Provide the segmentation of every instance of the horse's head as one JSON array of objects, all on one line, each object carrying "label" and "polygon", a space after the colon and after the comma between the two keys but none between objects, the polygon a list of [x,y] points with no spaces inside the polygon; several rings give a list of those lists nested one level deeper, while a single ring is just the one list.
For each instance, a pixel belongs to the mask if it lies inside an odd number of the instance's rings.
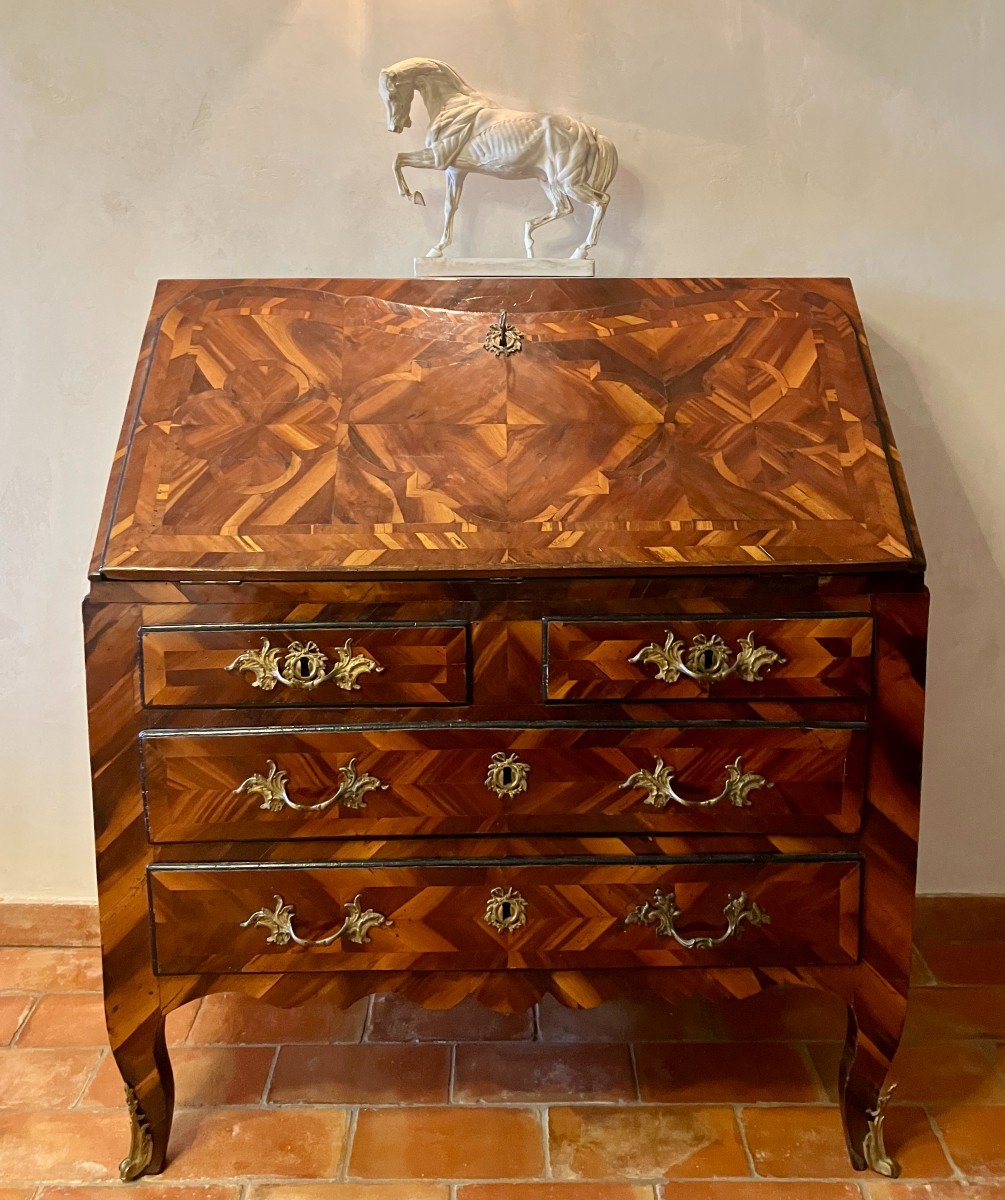
[{"label": "horse's head", "polygon": [[399,133],[411,126],[410,112],[415,89],[412,77],[401,73],[392,66],[380,72],[378,90],[386,108],[388,132]]}]

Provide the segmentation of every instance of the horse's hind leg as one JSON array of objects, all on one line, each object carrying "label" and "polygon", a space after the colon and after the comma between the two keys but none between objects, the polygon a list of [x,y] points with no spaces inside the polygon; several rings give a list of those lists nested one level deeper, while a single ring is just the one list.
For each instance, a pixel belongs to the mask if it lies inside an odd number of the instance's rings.
[{"label": "horse's hind leg", "polygon": [[593,210],[591,225],[586,238],[576,249],[570,257],[574,259],[589,259],[589,251],[597,242],[603,219],[611,197],[607,193],[598,191],[586,184],[569,185],[569,190],[574,198],[591,206]]},{"label": "horse's hind leg", "polygon": [[550,212],[542,216],[529,220],[525,224],[525,232],[524,239],[527,256],[532,258],[534,254],[534,246],[533,235],[537,229],[554,220],[570,215],[574,208],[568,197],[553,184],[542,181],[542,187],[552,204]]}]

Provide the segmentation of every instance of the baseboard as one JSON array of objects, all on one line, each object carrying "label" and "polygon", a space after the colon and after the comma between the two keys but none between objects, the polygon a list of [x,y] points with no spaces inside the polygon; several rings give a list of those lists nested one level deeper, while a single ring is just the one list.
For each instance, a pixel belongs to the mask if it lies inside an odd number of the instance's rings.
[{"label": "baseboard", "polygon": [[13,946],[87,946],[100,944],[97,904],[36,901],[0,901],[0,945]]}]

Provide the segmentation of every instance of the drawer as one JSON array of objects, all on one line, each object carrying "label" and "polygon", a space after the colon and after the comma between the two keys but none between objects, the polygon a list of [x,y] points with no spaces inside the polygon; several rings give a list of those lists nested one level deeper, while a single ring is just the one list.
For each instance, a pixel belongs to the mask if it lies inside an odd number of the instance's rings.
[{"label": "drawer", "polygon": [[308,731],[145,734],[141,742],[149,834],[154,842],[179,842],[440,834],[622,831],[803,834],[852,833],[858,828],[864,787],[865,731],[862,727],[723,726],[632,726],[592,728],[408,727]]},{"label": "drawer", "polygon": [[234,626],[143,629],[141,639],[144,703],[153,707],[336,707],[341,706],[466,704],[469,697],[469,630],[464,623],[416,624],[363,624],[288,626]]},{"label": "drawer", "polygon": [[670,700],[709,697],[724,699],[865,697],[871,688],[872,619],[859,615],[788,618],[697,616],[646,621],[565,621],[551,618],[545,622],[545,696],[550,701]]},{"label": "drawer", "polygon": [[161,974],[370,970],[542,969],[705,966],[806,966],[854,962],[858,951],[859,865],[855,859],[685,862],[671,860],[582,862],[527,860],[505,864],[403,864],[153,868],[150,873],[156,969]]}]

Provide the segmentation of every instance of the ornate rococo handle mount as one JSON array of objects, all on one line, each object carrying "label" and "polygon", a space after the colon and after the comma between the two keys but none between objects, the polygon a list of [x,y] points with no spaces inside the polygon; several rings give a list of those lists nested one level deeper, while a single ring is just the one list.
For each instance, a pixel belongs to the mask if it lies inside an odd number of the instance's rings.
[{"label": "ornate rococo handle mount", "polygon": [[710,808],[724,801],[736,807],[750,807],[749,793],[759,788],[770,788],[775,786],[760,774],[743,772],[742,757],[737,757],[735,761],[726,767],[724,787],[717,795],[701,800],[690,800],[678,794],[673,785],[675,770],[665,764],[661,758],[657,758],[653,770],[640,769],[628,777],[620,786],[625,789],[642,788],[648,792],[642,803],[658,809],[666,807],[671,801],[684,808]]},{"label": "ornate rococo handle mount", "polygon": [[521,352],[523,346],[524,334],[514,327],[508,324],[507,311],[501,311],[498,322],[490,325],[483,343],[483,348],[490,353],[497,357],[507,357]]},{"label": "ornate rococo handle mount", "polygon": [[268,639],[263,637],[261,650],[245,650],[226,667],[226,671],[237,671],[250,678],[251,686],[267,692],[272,690],[279,684],[302,690],[310,690],[330,681],[343,690],[359,690],[358,677],[363,674],[384,669],[377,660],[368,654],[353,653],[351,637],[335,651],[335,661],[329,670],[328,658],[313,641],[292,641],[285,652],[280,647],[272,647]]},{"label": "ornate rococo handle mount", "polygon": [[293,906],[285,903],[281,896],[276,895],[274,909],[264,907],[256,911],[239,925],[243,928],[262,926],[270,931],[265,941],[282,947],[292,942],[303,947],[327,947],[344,938],[356,944],[368,943],[370,930],[377,927],[393,925],[393,921],[375,910],[362,908],[361,896],[357,895],[354,900],[344,905],[346,915],[341,926],[326,937],[317,939],[302,939],[295,931],[293,925],[295,914]]},{"label": "ornate rococo handle mount", "polygon": [[130,1146],[127,1156],[119,1163],[119,1173],[121,1182],[131,1182],[141,1177],[150,1165],[153,1155],[153,1140],[149,1122],[139,1102],[136,1091],[127,1083],[125,1089],[126,1101],[130,1122]]},{"label": "ornate rococo handle mount", "polygon": [[776,651],[754,644],[754,632],[738,639],[739,650],[735,652],[727,646],[719,635],[695,635],[686,651],[684,641],[675,637],[672,630],[667,630],[666,640],[662,647],[653,641],[628,659],[631,664],[655,664],[657,669],[655,678],[667,683],[674,683],[683,675],[702,683],[718,681],[734,675],[747,682],[761,682],[764,672],[776,665],[783,665],[788,660]]},{"label": "ornate rococo handle mount", "polygon": [[665,893],[657,888],[650,900],[634,908],[625,918],[625,925],[641,924],[654,925],[658,936],[671,938],[684,949],[713,949],[730,939],[742,936],[744,922],[756,927],[770,924],[770,917],[756,902],[748,904],[747,894],[743,891],[736,897],[729,897],[722,911],[727,927],[719,937],[705,936],[685,937],[675,929],[675,922],[682,914],[673,889]]},{"label": "ornate rococo handle mount", "polygon": [[359,810],[367,807],[364,797],[367,792],[378,789],[387,790],[388,784],[367,773],[358,774],[354,757],[338,769],[340,780],[337,788],[331,796],[314,804],[308,805],[299,804],[290,799],[287,791],[288,773],[278,768],[274,760],[267,760],[267,774],[256,773],[246,779],[233,790],[234,795],[248,794],[261,797],[260,809],[279,813],[284,807],[299,812],[322,812],[336,805],[353,810]]}]

